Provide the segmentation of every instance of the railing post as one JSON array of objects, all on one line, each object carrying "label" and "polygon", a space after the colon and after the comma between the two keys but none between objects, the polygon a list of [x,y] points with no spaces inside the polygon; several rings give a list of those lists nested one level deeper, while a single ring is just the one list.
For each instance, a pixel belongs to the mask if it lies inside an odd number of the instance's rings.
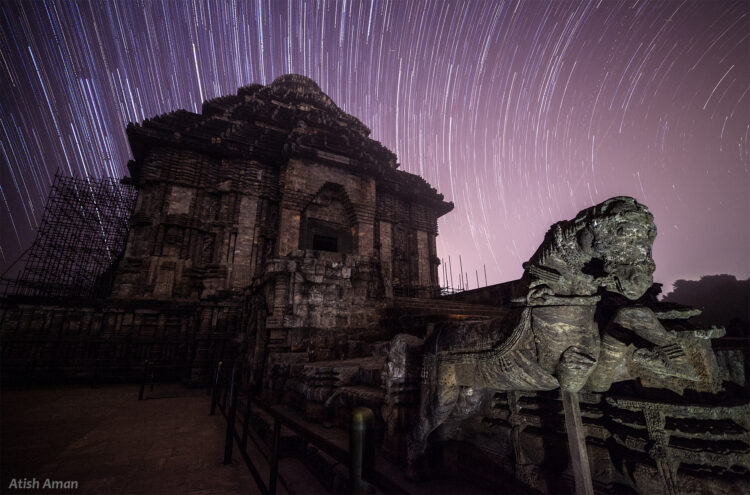
[{"label": "railing post", "polygon": [[144,395],[144,391],[146,383],[149,366],[149,361],[145,359],[144,364],[144,368],[142,380],[141,385],[139,391],[138,399],[139,401],[143,400]]},{"label": "railing post", "polygon": [[99,365],[99,361],[97,358],[94,363],[93,369],[91,375],[90,383],[90,387],[91,389],[95,388],[95,384],[96,384]]},{"label": "railing post", "polygon": [[223,394],[221,408],[224,414],[226,415],[227,411],[227,407],[229,395],[230,392],[229,387],[225,387],[223,391]]},{"label": "railing post", "polygon": [[213,391],[214,380],[215,379],[209,376],[207,381],[208,383],[206,393],[207,396],[211,396]]},{"label": "railing post", "polygon": [[154,388],[155,376],[156,371],[156,367],[155,366],[151,366],[150,381],[150,392],[153,392]]},{"label": "railing post", "polygon": [[222,360],[218,362],[214,380],[212,398],[211,402],[210,415],[212,416],[215,414],[215,410],[218,399],[218,389],[222,364]]},{"label": "railing post", "polygon": [[235,378],[236,366],[233,366],[231,374],[231,380],[228,393],[229,395],[229,409],[226,414],[227,418],[227,425],[225,441],[224,465],[231,464],[232,452],[233,448],[235,428],[236,409],[237,399],[236,401]]},{"label": "railing post", "polygon": [[246,450],[247,446],[248,430],[249,426],[249,422],[251,410],[251,393],[249,389],[248,389],[246,397],[246,402],[245,406],[243,426],[242,443],[242,448]]},{"label": "railing post", "polygon": [[270,495],[276,495],[276,489],[278,473],[278,467],[280,444],[281,423],[278,417],[274,417],[274,423],[273,446],[270,467],[269,492]]},{"label": "railing post", "polygon": [[24,379],[21,386],[21,390],[28,390],[31,386],[32,379],[32,375],[35,371],[35,360],[28,359],[26,365],[26,371]]},{"label": "railing post", "polygon": [[352,423],[350,435],[350,453],[351,457],[350,470],[350,476],[352,487],[352,493],[357,494],[365,494],[374,492],[373,486],[363,479],[369,476],[372,471],[374,460],[374,444],[373,431],[374,417],[373,413],[369,408],[363,407],[359,407],[352,412]]}]

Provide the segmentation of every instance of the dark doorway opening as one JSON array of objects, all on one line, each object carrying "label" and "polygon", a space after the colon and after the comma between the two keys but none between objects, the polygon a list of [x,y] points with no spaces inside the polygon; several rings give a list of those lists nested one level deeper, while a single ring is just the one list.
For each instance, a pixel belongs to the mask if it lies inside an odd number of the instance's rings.
[{"label": "dark doorway opening", "polygon": [[312,249],[317,250],[323,251],[338,252],[338,240],[336,237],[314,234],[312,241]]}]

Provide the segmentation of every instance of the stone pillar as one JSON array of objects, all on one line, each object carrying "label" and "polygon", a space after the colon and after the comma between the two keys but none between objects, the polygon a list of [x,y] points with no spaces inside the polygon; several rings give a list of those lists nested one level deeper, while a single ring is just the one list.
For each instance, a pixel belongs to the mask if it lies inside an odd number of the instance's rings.
[{"label": "stone pillar", "polygon": [[431,286],[431,278],[430,273],[431,269],[430,262],[430,251],[428,241],[428,235],[427,231],[417,230],[417,244],[418,266],[418,285],[421,287]]},{"label": "stone pillar", "polygon": [[159,263],[159,267],[156,272],[156,279],[153,292],[153,296],[157,298],[171,298],[174,285],[174,275],[175,261],[164,261]]},{"label": "stone pillar", "polygon": [[381,220],[379,223],[381,274],[383,279],[386,297],[393,297],[392,280],[392,224]]},{"label": "stone pillar", "polygon": [[373,255],[374,225],[370,222],[361,222],[357,226],[356,230],[357,236],[357,254],[360,256],[364,256],[369,257]]},{"label": "stone pillar", "polygon": [[300,210],[290,208],[286,205],[281,205],[279,239],[277,245],[277,256],[286,256],[293,251],[299,249],[300,221]]},{"label": "stone pillar", "polygon": [[238,229],[234,251],[229,260],[232,272],[231,279],[231,287],[234,289],[241,289],[249,285],[252,280],[251,252],[255,241],[255,226],[258,203],[258,198],[251,196],[243,195],[240,201],[240,207],[238,223]]},{"label": "stone pillar", "polygon": [[347,195],[354,203],[353,207],[356,215],[358,224],[356,229],[357,237],[357,246],[356,253],[360,256],[372,257],[376,254],[373,252],[376,193],[376,188],[374,179],[363,179],[354,187],[345,187]]},{"label": "stone pillar", "polygon": [[430,286],[437,288],[440,286],[439,277],[439,268],[437,256],[436,239],[436,235],[432,234],[428,234],[429,259],[430,281]]},{"label": "stone pillar", "polygon": [[591,471],[586,444],[585,431],[582,422],[578,397],[578,393],[573,391],[561,390],[561,397],[563,405],[565,424],[572,470],[574,475],[576,495],[594,495]]}]

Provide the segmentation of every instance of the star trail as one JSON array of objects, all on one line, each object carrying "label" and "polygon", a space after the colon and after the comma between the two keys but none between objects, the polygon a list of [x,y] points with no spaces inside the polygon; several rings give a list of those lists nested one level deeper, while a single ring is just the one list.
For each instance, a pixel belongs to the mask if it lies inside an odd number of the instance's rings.
[{"label": "star trail", "polygon": [[457,205],[454,211],[439,221],[438,254],[443,258],[461,256],[472,289],[476,269],[484,286],[483,264],[490,284],[517,278],[552,222],[573,217],[580,209],[615,195],[632,195],[654,212],[659,233],[655,244],[656,280],[668,285],[677,278],[695,279],[704,274],[730,273],[742,278],[750,276],[750,141],[750,3],[743,1],[526,1],[271,1],[28,1],[0,3],[0,216],[0,264],[5,268],[31,244],[55,172],[82,177],[124,177],[131,157],[124,126],[181,108],[199,113],[202,100],[235,93],[238,87],[252,83],[267,84],[283,73],[298,73],[313,78],[342,109],[364,121],[376,139],[397,153],[402,169],[419,174]]}]

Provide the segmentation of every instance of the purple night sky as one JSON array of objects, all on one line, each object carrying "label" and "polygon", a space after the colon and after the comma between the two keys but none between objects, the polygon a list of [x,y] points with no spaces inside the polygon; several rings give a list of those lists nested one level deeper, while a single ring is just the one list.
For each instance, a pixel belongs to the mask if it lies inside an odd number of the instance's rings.
[{"label": "purple night sky", "polygon": [[131,154],[125,135],[125,125],[181,108],[197,112],[203,100],[227,94],[248,83],[269,83],[284,72],[311,76],[336,103],[372,128],[372,136],[397,153],[402,169],[421,175],[457,206],[440,221],[439,256],[452,259],[455,285],[459,253],[472,288],[476,285],[475,268],[484,285],[483,264],[490,284],[517,278],[549,226],[613,195],[632,195],[652,210],[659,231],[654,250],[657,280],[668,286],[677,278],[695,279],[704,274],[732,273],[739,278],[750,277],[750,4],[746,1],[526,1],[275,1],[8,1],[0,3],[0,226],[0,265],[7,267],[32,241],[54,173],[123,177]]}]

